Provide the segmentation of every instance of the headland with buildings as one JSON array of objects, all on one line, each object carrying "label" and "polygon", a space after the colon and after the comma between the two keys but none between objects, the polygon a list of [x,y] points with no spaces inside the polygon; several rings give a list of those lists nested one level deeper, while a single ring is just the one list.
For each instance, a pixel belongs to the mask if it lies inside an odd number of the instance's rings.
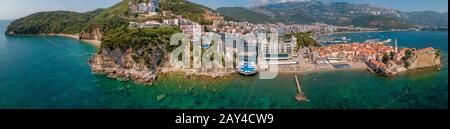
[{"label": "headland with buildings", "polygon": [[[214,66],[210,68],[202,67],[176,68],[167,63],[158,68],[152,75],[158,73],[179,72],[183,72],[187,75],[196,75],[209,76],[214,78],[226,76],[236,72],[246,76],[274,70],[281,73],[307,73],[321,71],[353,69],[359,69],[372,71],[374,73],[379,73],[383,75],[394,75],[408,70],[429,67],[438,66],[441,64],[440,59],[439,50],[432,48],[417,49],[407,48],[398,48],[396,39],[393,47],[388,45],[393,43],[392,39],[384,41],[377,41],[369,40],[365,42],[347,42],[344,36],[343,41],[330,41],[334,44],[323,46],[308,46],[300,45],[302,41],[290,34],[304,33],[311,38],[317,41],[319,36],[329,34],[347,32],[367,32],[380,31],[376,28],[366,28],[351,26],[337,26],[320,23],[308,24],[309,25],[294,24],[286,25],[281,23],[275,24],[254,24],[246,22],[241,22],[227,21],[219,14],[208,10],[203,17],[213,23],[209,25],[202,25],[191,20],[183,18],[183,16],[174,14],[170,11],[166,11],[159,9],[159,0],[152,0],[141,3],[129,3],[129,7],[130,11],[138,14],[133,21],[129,23],[129,29],[148,29],[166,26],[170,26],[179,27],[183,33],[189,37],[191,42],[200,42],[201,50],[213,49],[226,59],[236,60],[232,68],[225,68],[222,66]],[[253,38],[244,38],[249,35],[256,35],[261,34],[276,34],[277,43],[267,42],[260,42],[260,40]],[[218,35],[219,40],[212,42],[211,39],[205,39],[205,35],[213,33]],[[241,38],[241,41],[237,40],[233,40],[232,45],[227,45],[225,37],[230,36]],[[104,71],[99,69],[98,63],[91,63],[94,71]],[[154,80],[156,76],[147,76],[153,78],[143,80]],[[238,49],[241,45],[246,49]],[[172,58],[168,56],[164,58]]]}]

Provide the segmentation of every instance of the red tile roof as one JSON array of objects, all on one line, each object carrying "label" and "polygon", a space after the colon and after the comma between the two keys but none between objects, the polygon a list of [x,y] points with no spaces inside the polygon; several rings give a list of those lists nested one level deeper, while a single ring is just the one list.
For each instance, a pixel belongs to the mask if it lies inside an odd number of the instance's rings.
[{"label": "red tile roof", "polygon": [[370,64],[371,63],[379,67],[386,69],[387,67],[385,64],[376,60],[372,60],[374,59],[370,60]]},{"label": "red tile roof", "polygon": [[414,51],[417,53],[422,53],[431,51],[435,50],[431,47],[427,47],[429,48],[425,48]]}]

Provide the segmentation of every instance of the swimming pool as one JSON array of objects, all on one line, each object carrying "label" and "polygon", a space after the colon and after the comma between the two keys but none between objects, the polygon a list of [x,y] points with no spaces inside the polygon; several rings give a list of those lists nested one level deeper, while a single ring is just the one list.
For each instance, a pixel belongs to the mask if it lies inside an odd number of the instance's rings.
[{"label": "swimming pool", "polygon": [[240,68],[241,71],[249,73],[250,72],[252,72],[256,70],[256,69],[252,67],[247,64],[248,65],[244,65],[244,67]]}]

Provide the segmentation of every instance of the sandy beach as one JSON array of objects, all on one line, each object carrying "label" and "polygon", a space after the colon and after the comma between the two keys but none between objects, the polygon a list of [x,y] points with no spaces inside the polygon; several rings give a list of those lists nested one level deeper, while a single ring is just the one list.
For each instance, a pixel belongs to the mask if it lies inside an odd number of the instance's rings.
[{"label": "sandy beach", "polygon": [[[335,68],[331,67],[325,68],[319,68],[315,67],[315,65],[308,63],[304,63],[296,65],[285,65],[271,66],[271,70],[274,67],[278,67],[278,73],[280,73],[285,74],[283,73],[290,74],[294,73],[299,74],[306,74],[318,72],[342,71],[349,70],[365,70],[368,68],[367,65],[361,62],[348,62],[348,63],[350,66],[350,68]],[[269,70],[261,70],[266,72]]]},{"label": "sandy beach", "polygon": [[97,47],[100,47],[101,45],[101,41],[97,40],[81,40],[83,41],[91,44]]},{"label": "sandy beach", "polygon": [[[54,36],[61,36],[75,39],[80,40],[80,37],[79,39],[79,35],[62,34],[41,34],[39,35]],[[100,47],[101,43],[101,41],[97,40],[81,40],[82,41],[83,41],[90,44],[94,45],[96,47]]]}]

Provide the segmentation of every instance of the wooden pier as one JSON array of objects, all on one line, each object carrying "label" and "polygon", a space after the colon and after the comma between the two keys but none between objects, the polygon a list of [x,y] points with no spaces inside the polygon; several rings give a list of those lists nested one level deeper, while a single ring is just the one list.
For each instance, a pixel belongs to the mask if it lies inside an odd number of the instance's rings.
[{"label": "wooden pier", "polygon": [[300,102],[304,101],[308,101],[306,96],[305,96],[304,92],[302,92],[300,83],[298,79],[297,75],[295,75],[295,79],[298,92],[295,96],[296,100]]}]

